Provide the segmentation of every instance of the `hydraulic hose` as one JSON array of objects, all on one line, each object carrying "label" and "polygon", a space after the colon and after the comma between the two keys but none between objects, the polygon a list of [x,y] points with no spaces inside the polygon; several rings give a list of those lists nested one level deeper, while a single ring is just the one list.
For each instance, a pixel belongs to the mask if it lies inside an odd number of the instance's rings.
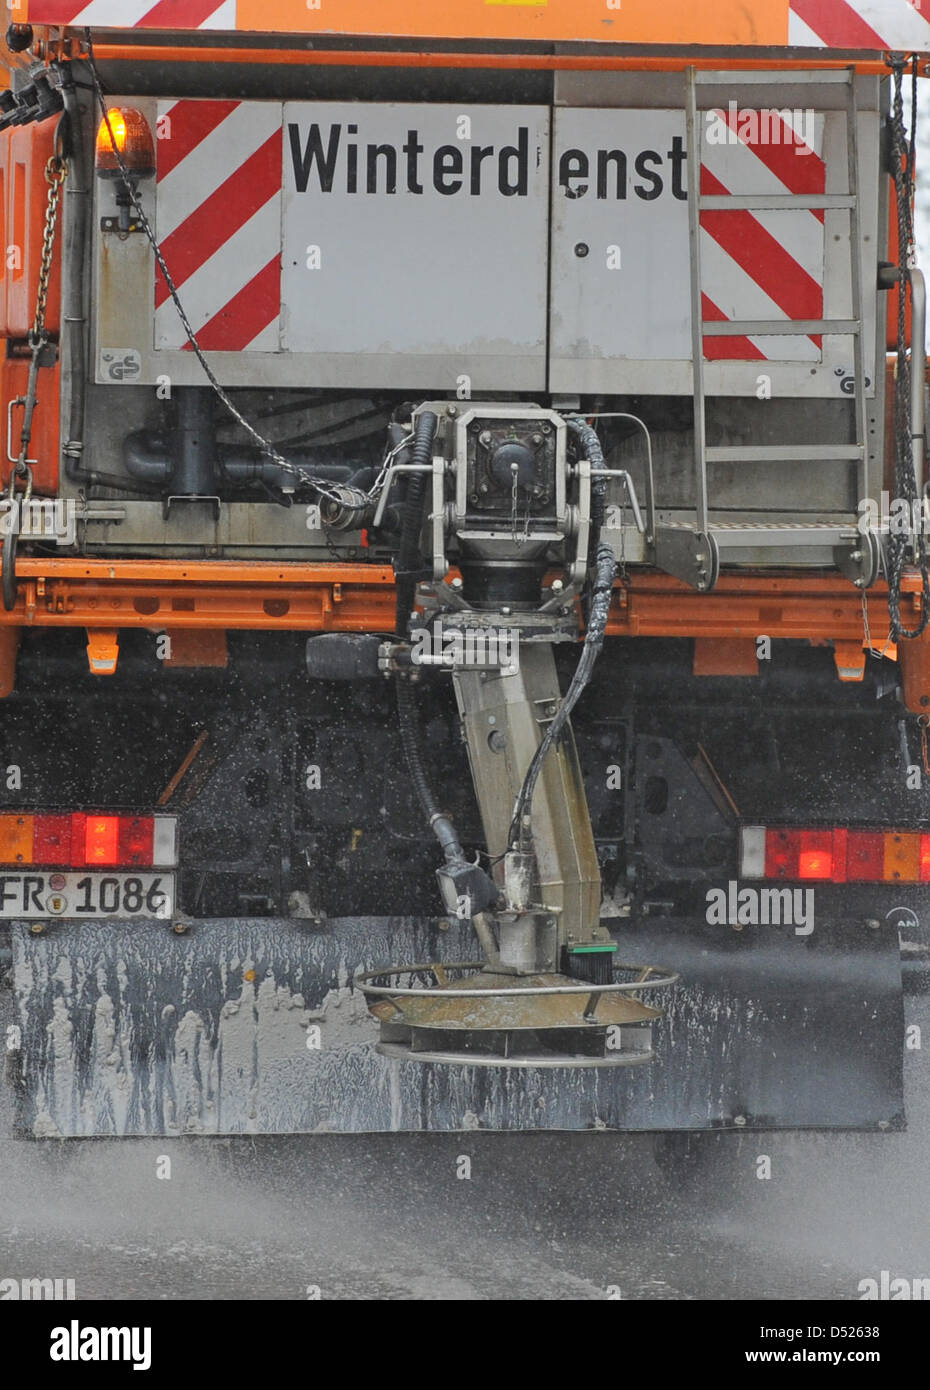
[{"label": "hydraulic hose", "polygon": [[586,634],[580,659],[561,705],[537,748],[526,775],[517,800],[508,838],[510,846],[525,851],[531,847],[531,811],[533,794],[544,760],[560,736],[591,675],[604,641],[616,565],[613,549],[608,544],[599,544],[595,557],[595,574]]},{"label": "hydraulic hose", "polygon": [[465,863],[465,856],[453,823],[441,811],[427,779],[417,735],[415,706],[410,682],[398,675],[395,682],[400,736],[412,782],[427,822],[440,844],[448,863]]},{"label": "hydraulic hose", "polygon": [[[581,416],[567,416],[566,425],[579,441],[584,454],[596,474],[605,468],[604,456],[598,436],[594,428]],[[591,482],[591,540],[589,550],[589,557],[595,557],[606,515],[607,479],[603,476],[594,476]]]},{"label": "hydraulic hose", "polygon": [[[397,604],[396,609],[396,631],[401,637],[405,636],[414,599],[416,583],[419,572],[419,540],[423,516],[423,506],[428,477],[428,472],[413,472],[408,475],[406,495],[401,510],[401,537],[395,564]],[[417,418],[411,449],[411,463],[427,468],[432,459],[432,446],[438,423],[436,413],[424,410]]]}]

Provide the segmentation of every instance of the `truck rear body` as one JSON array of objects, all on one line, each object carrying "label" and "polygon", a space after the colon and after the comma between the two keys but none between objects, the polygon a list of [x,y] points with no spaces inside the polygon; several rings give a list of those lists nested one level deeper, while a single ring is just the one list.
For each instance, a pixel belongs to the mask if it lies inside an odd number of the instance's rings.
[{"label": "truck rear body", "polygon": [[34,1136],[329,1129],[901,1127],[904,990],[924,987],[930,850],[924,393],[923,282],[907,246],[910,163],[896,96],[930,51],[930,24],[903,2],[853,22],[804,4],[643,7],[466,5],[452,22],[437,6],[355,5],[336,35],[303,3],[228,0],[163,4],[26,0],[8,35],[13,83],[0,122],[0,205],[7,270],[0,293],[8,475],[2,510],[4,610],[0,611],[0,918],[13,986],[8,1061],[21,1130]]}]

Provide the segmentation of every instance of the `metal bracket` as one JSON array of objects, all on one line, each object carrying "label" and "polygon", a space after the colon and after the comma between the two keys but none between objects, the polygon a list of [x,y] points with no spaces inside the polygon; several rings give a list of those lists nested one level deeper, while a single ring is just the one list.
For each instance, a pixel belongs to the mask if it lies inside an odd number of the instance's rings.
[{"label": "metal bracket", "polygon": [[[9,462],[15,465],[19,458],[12,453],[13,427],[12,414],[15,406],[26,406],[26,397],[16,397],[9,400],[7,406],[7,458]],[[35,466],[39,460],[27,458],[25,461],[27,465]]]},{"label": "metal bracket", "polygon": [[864,590],[871,587],[878,577],[881,567],[881,548],[877,535],[871,531],[853,533],[850,546],[835,546],[833,552],[835,567],[848,578],[857,588]]},{"label": "metal bracket", "polygon": [[210,505],[213,511],[215,521],[219,522],[221,514],[222,503],[218,496],[198,495],[172,495],[165,499],[163,505],[163,519],[168,520],[172,504],[184,504],[205,503]]},{"label": "metal bracket", "polygon": [[709,532],[702,532],[686,528],[674,528],[657,526],[655,540],[656,565],[664,571],[680,579],[700,592],[710,592],[715,586],[719,577],[719,548],[713,535]]},{"label": "metal bracket", "polygon": [[115,233],[124,239],[130,234],[144,232],[143,224],[139,221],[131,220],[127,226],[120,227],[120,217],[107,216],[100,219],[100,231],[106,233]]}]

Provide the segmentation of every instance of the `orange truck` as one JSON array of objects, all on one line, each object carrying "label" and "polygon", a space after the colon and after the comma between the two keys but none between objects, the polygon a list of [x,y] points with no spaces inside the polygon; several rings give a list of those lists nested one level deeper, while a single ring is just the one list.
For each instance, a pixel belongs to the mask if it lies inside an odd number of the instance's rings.
[{"label": "orange truck", "polygon": [[417,1129],[609,1128],[671,1135],[731,1128],[898,1129],[905,1123],[902,1066],[907,1001],[928,979],[930,661],[924,280],[914,258],[916,90],[930,63],[930,22],[912,0],[459,0],[8,0],[0,131],[2,405],[7,459],[0,505],[0,978],[10,1122],[16,1134],[43,1136]]}]

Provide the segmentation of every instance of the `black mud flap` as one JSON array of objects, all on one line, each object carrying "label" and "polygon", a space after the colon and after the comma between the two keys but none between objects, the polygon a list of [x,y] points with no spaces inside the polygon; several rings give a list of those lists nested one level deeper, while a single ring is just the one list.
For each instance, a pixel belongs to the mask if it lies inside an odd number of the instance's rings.
[{"label": "black mud flap", "polygon": [[178,936],[163,922],[97,924],[54,921],[38,936],[24,923],[13,923],[13,972],[21,1045],[16,1088],[19,1132],[34,1136],[401,1131],[599,1129],[634,1131],[724,1128],[897,1128],[903,1124],[902,1060],[903,1006],[897,933],[854,926],[821,926],[802,939],[789,928],[757,927],[738,932],[701,923],[652,919],[616,931],[623,959],[672,967],[683,977],[668,999],[668,1016],[655,1026],[655,1061],[643,1066],[580,1070],[448,1066],[382,1056],[377,1050],[378,1027],[351,982],[356,969],[417,961],[470,959],[475,949],[470,931],[418,919],[370,917],[332,920],[323,931],[282,919],[200,921]]}]

